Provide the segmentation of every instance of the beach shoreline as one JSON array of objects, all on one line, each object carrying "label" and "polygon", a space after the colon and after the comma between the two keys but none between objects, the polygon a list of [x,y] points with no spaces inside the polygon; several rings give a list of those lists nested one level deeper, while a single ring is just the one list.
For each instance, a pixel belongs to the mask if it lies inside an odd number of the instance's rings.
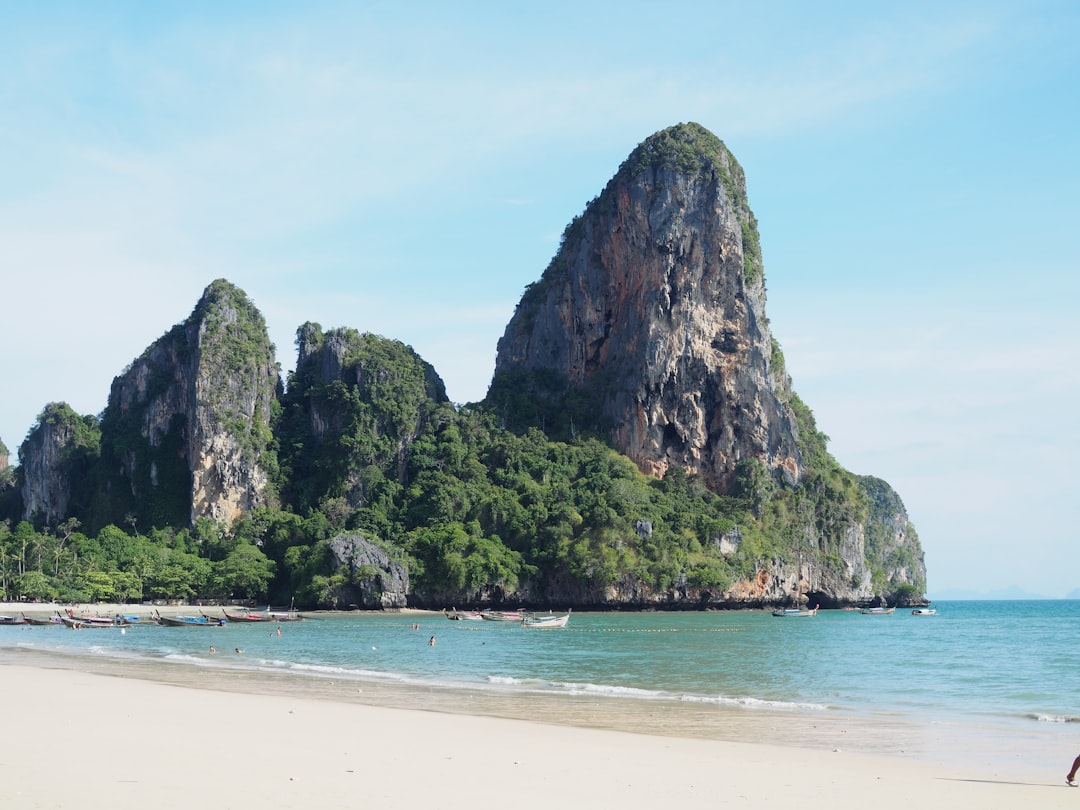
[{"label": "beach shoreline", "polygon": [[12,701],[4,711],[9,740],[0,757],[0,806],[9,807],[137,808],[151,805],[280,808],[365,805],[382,808],[461,808],[498,797],[519,808],[580,807],[620,808],[725,806],[763,807],[824,802],[835,808],[985,807],[1064,807],[1078,798],[1044,771],[1028,774],[962,770],[864,753],[636,733],[457,712],[381,706],[292,695],[199,688],[128,677],[4,663],[0,669],[8,693],[40,698]]},{"label": "beach shoreline", "polygon": [[[550,801],[580,805],[568,798],[575,791],[590,797],[589,806],[645,807],[662,795],[664,774],[696,789],[680,795],[693,807],[707,784],[711,803],[725,795],[745,806],[772,806],[778,800],[820,800],[835,806],[890,806],[891,796],[867,793],[848,801],[847,783],[859,786],[870,771],[886,775],[877,780],[915,780],[930,806],[965,806],[951,793],[960,785],[1065,789],[1036,799],[1041,806],[1058,806],[1052,797],[1075,801],[1063,784],[1076,735],[1067,727],[1030,723],[1007,729],[923,722],[882,712],[871,717],[832,712],[807,712],[710,706],[691,702],[627,700],[609,696],[552,694],[289,672],[270,672],[245,666],[241,657],[199,656],[200,660],[170,661],[70,653],[17,643],[0,649],[0,676],[13,693],[42,695],[34,704],[47,725],[62,727],[64,737],[100,756],[137,738],[160,747],[163,734],[192,750],[204,749],[206,729],[219,727],[224,716],[240,736],[229,735],[230,744],[279,746],[275,727],[263,724],[288,700],[319,718],[334,713],[353,718],[365,731],[358,742],[331,723],[300,741],[333,760],[337,748],[359,751],[360,760],[378,762],[392,754],[379,744],[384,723],[408,729],[407,740],[442,739],[436,748],[403,746],[394,756],[426,766],[453,760],[477,782],[446,776],[447,796],[423,795],[415,800],[447,808],[485,797],[474,792],[480,781],[505,779],[474,770],[492,748],[503,754],[537,736],[551,743],[544,785],[528,787]],[[595,785],[565,770],[566,755],[586,763],[603,753],[590,751],[605,734],[635,753],[627,758],[623,776],[649,772],[634,764],[634,755],[648,759],[688,747],[690,764],[698,757],[721,758],[741,793],[725,794],[726,787],[677,763],[638,781],[632,793],[613,792],[619,803],[604,804]],[[158,718],[160,729],[130,728],[114,737],[100,737],[111,721],[100,716],[98,703],[132,708],[136,693],[144,703],[138,714]],[[99,606],[75,608],[105,615],[214,612],[219,606]],[[140,801],[170,785],[141,752],[128,762],[132,773],[148,775],[138,780]],[[822,770],[803,794],[775,781],[792,769]],[[18,741],[35,721],[21,704],[7,717],[9,734]],[[979,803],[989,807],[1033,803],[1027,794],[1005,796],[994,790]],[[65,605],[7,605],[0,612],[47,615]],[[22,753],[7,752],[1,768],[33,768]],[[597,778],[618,779],[619,767],[594,761]],[[122,806],[125,780],[117,779],[109,807]],[[422,621],[445,621],[438,611],[408,611]],[[69,806],[58,798],[36,804],[0,803],[4,806]],[[44,777],[31,791],[60,796]],[[383,795],[376,807],[413,806]],[[201,715],[203,704],[219,707],[217,715]],[[309,806],[294,797],[295,804],[266,804],[270,807]],[[395,759],[376,770],[394,774]],[[519,788],[509,781],[502,787],[516,797]],[[217,792],[230,789],[215,783],[204,788]],[[272,782],[279,774],[271,768],[263,776]],[[249,807],[237,793],[234,806]],[[913,801],[909,791],[903,794],[905,807]],[[343,801],[326,795],[331,807]],[[303,780],[320,779],[313,770]],[[69,703],[67,695],[84,696]]]}]

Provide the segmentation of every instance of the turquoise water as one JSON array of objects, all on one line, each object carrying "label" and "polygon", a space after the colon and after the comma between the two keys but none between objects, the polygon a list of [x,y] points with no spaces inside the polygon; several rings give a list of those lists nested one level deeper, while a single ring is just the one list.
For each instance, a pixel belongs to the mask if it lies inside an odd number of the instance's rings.
[{"label": "turquoise water", "polygon": [[1080,601],[1034,601],[1026,602],[941,602],[936,616],[918,617],[903,609],[890,616],[866,616],[850,611],[821,611],[817,617],[780,619],[760,611],[689,613],[575,613],[567,629],[526,631],[514,624],[444,620],[439,614],[339,614],[281,625],[281,637],[268,625],[234,623],[222,628],[174,628],[151,626],[79,631],[48,627],[0,627],[0,656],[9,661],[20,651],[39,651],[85,659],[164,662],[201,671],[261,671],[336,680],[477,689],[506,694],[584,695],[603,698],[776,710],[809,716],[836,713],[978,723],[999,721],[1068,724],[1080,721]]}]

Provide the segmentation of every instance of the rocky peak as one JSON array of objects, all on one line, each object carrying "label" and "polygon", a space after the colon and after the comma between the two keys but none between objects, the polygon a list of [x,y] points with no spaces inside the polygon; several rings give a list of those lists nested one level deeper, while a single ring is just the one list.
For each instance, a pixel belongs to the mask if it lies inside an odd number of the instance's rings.
[{"label": "rocky peak", "polygon": [[189,318],[154,343],[113,383],[103,421],[103,442],[116,460],[119,480],[110,481],[114,510],[128,500],[141,519],[153,525],[181,525],[203,516],[229,523],[241,513],[263,503],[268,479],[263,457],[271,443],[270,422],[272,406],[280,384],[274,353],[263,317],[243,291],[222,279],[209,284]]},{"label": "rocky peak", "polygon": [[[711,487],[724,492],[732,485],[735,464],[746,457],[761,460],[774,476],[794,484],[802,474],[795,415],[786,403],[791,394],[779,349],[772,339],[765,314],[765,286],[756,222],[748,204],[743,171],[725,144],[698,124],[683,124],[656,133],[633,151],[601,194],[566,229],[561,247],[539,281],[527,288],[498,345],[495,375],[487,401],[506,415],[531,414],[533,423],[548,430],[564,413],[574,429],[593,429],[605,434],[645,472],[661,477],[672,465],[701,474]],[[523,399],[541,404],[529,411]]]},{"label": "rocky peak", "polygon": [[19,454],[22,472],[23,519],[54,526],[67,517],[88,487],[88,471],[98,457],[100,450],[100,432],[97,421],[93,416],[78,416],[67,403],[49,403],[39,415],[37,422],[20,447]]},{"label": "rocky peak", "polygon": [[283,400],[283,416],[278,430],[283,466],[291,471],[294,480],[304,485],[290,488],[286,499],[299,508],[312,507],[321,497],[344,497],[352,509],[365,505],[371,490],[379,485],[371,476],[404,482],[408,448],[420,432],[425,415],[438,404],[447,402],[445,386],[433,367],[402,342],[348,328],[323,329],[319,324],[308,322],[297,330],[298,360]]}]

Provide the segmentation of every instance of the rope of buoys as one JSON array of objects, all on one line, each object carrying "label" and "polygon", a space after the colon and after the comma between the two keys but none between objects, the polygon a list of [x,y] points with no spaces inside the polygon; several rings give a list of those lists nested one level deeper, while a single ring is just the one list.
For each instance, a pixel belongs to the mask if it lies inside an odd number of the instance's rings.
[{"label": "rope of buoys", "polygon": [[584,633],[599,633],[603,632],[612,633],[710,633],[735,632],[743,632],[743,628],[711,628],[689,629],[663,628],[664,629],[630,628],[565,628],[566,631]]}]

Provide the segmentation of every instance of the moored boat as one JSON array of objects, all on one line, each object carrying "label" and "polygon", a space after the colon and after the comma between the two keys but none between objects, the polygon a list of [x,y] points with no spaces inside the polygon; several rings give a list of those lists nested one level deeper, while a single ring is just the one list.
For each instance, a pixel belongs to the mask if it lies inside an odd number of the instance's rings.
[{"label": "moored boat", "polygon": [[274,621],[266,613],[257,612],[232,613],[223,609],[223,614],[226,620],[232,622],[247,623]]},{"label": "moored boat", "polygon": [[522,627],[529,629],[539,629],[562,628],[567,626],[570,615],[570,610],[567,614],[559,616],[554,615],[540,616],[524,616],[521,621]]},{"label": "moored boat", "polygon": [[79,616],[69,615],[60,617],[62,623],[66,626],[72,629],[95,629],[119,627],[125,626],[123,624],[110,617],[90,615],[81,615]]},{"label": "moored boat", "polygon": [[46,617],[27,615],[20,612],[20,616],[25,619],[28,624],[35,626],[61,626],[63,623],[59,614]]},{"label": "moored boat", "polygon": [[458,611],[456,608],[452,608],[449,612],[444,610],[447,620],[455,620],[482,621],[483,617],[481,613],[477,611]]},{"label": "moored boat", "polygon": [[167,616],[159,615],[159,622],[165,626],[194,626],[215,627],[227,625],[227,620],[223,618],[210,617],[203,615],[196,616],[186,615]]},{"label": "moored boat", "polygon": [[158,624],[157,619],[153,616],[134,614],[118,614],[115,618],[116,623],[124,626],[137,625],[143,625]]},{"label": "moored boat", "polygon": [[802,617],[812,617],[816,616],[819,606],[816,604],[814,608],[781,608],[772,611],[772,616],[777,617],[789,618]]},{"label": "moored boat", "polygon": [[303,615],[297,611],[291,609],[287,611],[273,611],[268,608],[264,611],[252,611],[230,612],[223,608],[222,612],[226,620],[236,622],[246,623],[265,622],[279,622],[300,621],[304,619]]},{"label": "moored boat", "polygon": [[912,615],[921,616],[931,616],[936,615],[936,609],[928,608],[916,608],[912,610]]},{"label": "moored boat", "polygon": [[294,610],[282,611],[272,611],[268,610],[266,614],[269,621],[280,622],[284,622],[303,621],[305,617],[299,612]]},{"label": "moored boat", "polygon": [[481,619],[486,621],[507,622],[521,622],[523,618],[527,615],[524,611],[496,611],[486,610],[480,613]]},{"label": "moored boat", "polygon": [[28,623],[26,619],[20,615],[18,616],[0,615],[0,625],[24,625]]},{"label": "moored boat", "polygon": [[865,607],[860,610],[860,613],[864,615],[890,615],[895,611],[895,607]]}]

